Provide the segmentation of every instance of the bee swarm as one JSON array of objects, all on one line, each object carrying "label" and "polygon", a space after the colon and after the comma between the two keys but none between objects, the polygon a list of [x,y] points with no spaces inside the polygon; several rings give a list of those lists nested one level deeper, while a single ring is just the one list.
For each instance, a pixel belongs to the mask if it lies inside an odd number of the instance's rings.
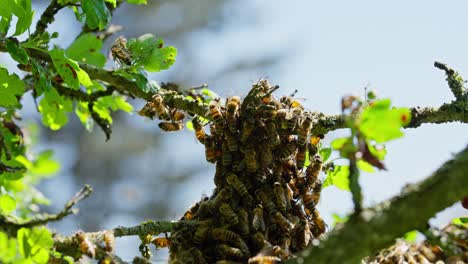
[{"label": "bee swarm", "polygon": [[[200,225],[193,227],[183,227],[172,232],[170,238],[170,263],[273,263],[288,259],[296,252],[300,251],[325,232],[326,226],[316,208],[320,195],[322,182],[317,178],[322,168],[322,161],[317,151],[321,135],[310,135],[312,124],[316,116],[311,112],[306,111],[294,98],[285,96],[278,100],[271,93],[279,87],[272,87],[265,79],[255,83],[243,102],[236,96],[228,98],[223,106],[218,100],[212,100],[209,105],[209,115],[213,121],[210,125],[211,134],[207,134],[204,129],[205,124],[197,117],[192,120],[196,137],[205,147],[206,161],[217,164],[214,179],[216,187],[212,196],[201,200],[186,212],[182,220],[200,220]],[[172,111],[161,102],[161,96],[156,95],[153,101],[148,103],[143,110],[143,115],[157,116],[163,120],[168,121]],[[305,168],[307,150],[311,163]]]}]

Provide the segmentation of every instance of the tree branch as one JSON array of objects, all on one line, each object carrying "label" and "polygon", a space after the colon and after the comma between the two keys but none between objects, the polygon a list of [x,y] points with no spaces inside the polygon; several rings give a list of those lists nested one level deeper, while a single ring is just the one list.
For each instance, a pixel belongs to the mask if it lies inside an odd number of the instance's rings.
[{"label": "tree branch", "polygon": [[50,23],[51,23],[55,20],[54,16],[58,13],[58,11],[64,7],[64,6],[60,5],[57,0],[52,0],[48,6],[42,14],[38,22],[37,21],[35,32],[30,36],[32,37],[37,36],[45,32],[45,31]]},{"label": "tree branch", "polygon": [[306,249],[295,259],[289,261],[288,263],[360,263],[361,259],[379,250],[392,244],[396,238],[400,237],[409,230],[424,229],[429,219],[442,210],[461,200],[468,192],[468,178],[466,174],[468,167],[468,146],[448,161],[429,177],[421,182],[406,187],[400,195],[375,207],[364,210],[361,214],[352,216],[343,226],[337,227],[321,242],[319,246]]}]

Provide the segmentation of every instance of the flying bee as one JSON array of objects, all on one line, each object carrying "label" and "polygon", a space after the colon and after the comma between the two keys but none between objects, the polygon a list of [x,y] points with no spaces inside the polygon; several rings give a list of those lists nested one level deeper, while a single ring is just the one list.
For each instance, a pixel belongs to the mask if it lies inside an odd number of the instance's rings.
[{"label": "flying bee", "polygon": [[171,244],[171,242],[169,238],[165,237],[159,237],[152,239],[151,243],[155,245],[157,249],[158,248],[165,248],[170,246]]},{"label": "flying bee", "polygon": [[237,132],[237,119],[239,115],[240,101],[240,97],[236,96],[231,97],[227,98],[226,107],[227,108],[226,121],[230,132],[234,134]]},{"label": "flying bee", "polygon": [[256,152],[252,145],[248,145],[245,150],[244,160],[245,160],[246,165],[247,169],[247,173],[254,173],[257,169],[257,165]]},{"label": "flying bee", "polygon": [[82,231],[80,231],[76,233],[75,236],[78,242],[81,253],[85,254],[90,257],[93,258],[94,258],[96,252],[95,251],[95,246],[90,240],[86,233]]},{"label": "flying bee", "polygon": [[306,145],[303,145],[298,147],[298,150],[296,154],[296,163],[297,169],[302,170],[303,166],[304,167],[306,156]]},{"label": "flying bee", "polygon": [[255,121],[251,119],[248,119],[244,121],[242,125],[243,127],[242,129],[240,141],[243,143],[245,143],[250,136],[252,132],[254,129]]},{"label": "flying bee", "polygon": [[275,256],[270,256],[259,255],[249,258],[248,263],[249,264],[271,264],[280,263],[281,261],[281,259]]},{"label": "flying bee", "polygon": [[221,214],[230,225],[237,225],[239,222],[238,216],[235,213],[229,204],[225,203],[219,207],[219,211]]},{"label": "flying bee", "polygon": [[311,165],[308,166],[306,170],[306,176],[307,180],[310,185],[314,184],[317,180],[320,172],[322,169],[322,167],[323,163],[321,158],[320,155],[314,155],[313,158]]},{"label": "flying bee", "polygon": [[248,213],[245,209],[241,208],[238,213],[239,219],[239,226],[240,235],[245,238],[246,237],[250,234],[249,213],[248,215]]},{"label": "flying bee", "polygon": [[299,146],[300,145],[301,146],[306,144],[308,136],[309,136],[311,128],[312,128],[312,118],[308,113],[304,118],[299,129],[298,130],[298,136],[297,141]]},{"label": "flying bee", "polygon": [[210,136],[206,136],[205,139],[205,152],[206,160],[211,163],[215,163],[216,162],[217,154],[216,143],[214,139]]},{"label": "flying bee", "polygon": [[277,211],[271,216],[273,217],[273,221],[282,229],[289,232],[291,230],[295,227],[294,226],[286,217],[284,217],[282,213],[278,211]]},{"label": "flying bee", "polygon": [[273,191],[274,193],[277,206],[280,211],[285,212],[287,207],[287,197],[284,189],[280,182],[275,182],[273,187]]},{"label": "flying bee", "polygon": [[281,142],[280,137],[278,133],[276,128],[276,124],[272,121],[270,120],[266,122],[265,126],[266,132],[271,141],[271,143],[273,147],[278,146]]},{"label": "flying bee", "polygon": [[103,237],[104,245],[105,243],[105,248],[106,252],[112,252],[114,248],[115,244],[115,238],[113,232],[109,231],[104,231]]},{"label": "flying bee", "polygon": [[169,111],[165,105],[164,104],[162,96],[159,94],[155,94],[152,98],[153,105],[155,110],[158,115],[159,119],[166,121],[170,121],[171,119],[171,117]]},{"label": "flying bee", "polygon": [[220,244],[216,246],[216,249],[219,255],[223,257],[231,257],[239,259],[243,259],[245,257],[243,251],[238,248],[231,247],[225,244]]},{"label": "flying bee", "polygon": [[169,132],[179,131],[183,129],[184,125],[183,123],[179,122],[160,122],[158,125],[160,129],[164,131]]},{"label": "flying bee", "polygon": [[205,143],[206,133],[203,126],[200,121],[200,120],[197,115],[192,121],[193,127],[195,131],[195,135],[198,141],[203,144]]},{"label": "flying bee", "polygon": [[239,148],[238,144],[237,137],[236,137],[228,131],[225,131],[225,136],[228,148],[229,148],[229,150],[233,152],[238,150]]},{"label": "flying bee", "polygon": [[253,209],[252,228],[257,231],[265,231],[266,227],[265,220],[264,222],[263,208],[261,207],[257,207]]},{"label": "flying bee", "polygon": [[232,164],[232,155],[228,148],[226,141],[225,140],[222,144],[222,162],[223,166],[228,167],[230,167]]},{"label": "flying bee", "polygon": [[311,229],[312,233],[313,234],[315,238],[319,238],[320,236],[321,235],[326,232],[327,226],[325,222],[321,217],[317,209],[315,207],[314,210],[311,211],[312,217],[313,222],[314,224]]},{"label": "flying bee", "polygon": [[216,100],[212,100],[209,105],[209,108],[210,114],[214,121],[216,126],[216,131],[221,131],[224,126],[224,118],[222,113],[220,109],[219,102]]},{"label": "flying bee", "polygon": [[239,179],[234,173],[229,173],[226,179],[229,185],[231,185],[247,203],[248,204],[250,204],[252,201],[253,200],[248,191],[245,185]]},{"label": "flying bee", "polygon": [[127,39],[123,36],[119,36],[114,42],[111,47],[111,51],[113,59],[121,65],[131,65],[132,63],[132,57],[130,52],[127,48],[126,43],[127,45]]}]

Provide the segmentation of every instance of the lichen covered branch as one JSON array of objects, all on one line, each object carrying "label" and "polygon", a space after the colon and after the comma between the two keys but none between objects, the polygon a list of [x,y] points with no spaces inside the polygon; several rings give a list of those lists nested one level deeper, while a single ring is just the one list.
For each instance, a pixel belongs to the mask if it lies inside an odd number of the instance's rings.
[{"label": "lichen covered branch", "polygon": [[468,193],[468,178],[466,174],[468,167],[468,146],[448,161],[429,177],[421,182],[406,187],[400,195],[375,207],[364,210],[361,214],[352,216],[344,225],[336,228],[316,247],[310,247],[288,263],[360,263],[361,259],[374,253],[379,250],[392,244],[396,238],[400,237],[409,230],[426,228],[427,221],[437,213],[459,201]]}]

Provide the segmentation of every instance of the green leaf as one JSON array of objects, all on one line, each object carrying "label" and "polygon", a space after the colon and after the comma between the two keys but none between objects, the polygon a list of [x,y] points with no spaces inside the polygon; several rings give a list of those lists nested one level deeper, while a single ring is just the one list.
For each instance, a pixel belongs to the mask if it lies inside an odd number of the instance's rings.
[{"label": "green leaf", "polygon": [[80,120],[80,121],[87,131],[91,132],[93,128],[94,124],[94,120],[92,118],[88,108],[88,103],[86,102],[79,102],[76,104],[75,113]]},{"label": "green leaf", "polygon": [[36,227],[32,229],[22,228],[18,230],[17,234],[20,254],[26,258],[30,258],[37,264],[47,264],[49,257],[49,252],[52,247],[54,242],[52,236],[50,232],[47,228],[43,227]]},{"label": "green leaf", "polygon": [[406,108],[390,108],[391,101],[388,99],[382,99],[375,102],[365,108],[361,114],[358,126],[363,135],[368,139],[374,140],[377,142],[384,142],[401,137],[403,134],[400,129],[404,126],[409,123],[411,116],[410,110]]},{"label": "green leaf", "polygon": [[185,127],[189,130],[194,131],[194,128],[193,123],[191,120],[186,122],[186,126]]},{"label": "green leaf", "polygon": [[39,105],[39,110],[42,115],[42,120],[43,124],[47,126],[53,130],[58,130],[69,121],[68,120],[67,113],[72,111],[72,101],[59,95],[55,89],[50,89],[44,92],[44,96]]},{"label": "green leaf", "polygon": [[47,72],[41,64],[34,59],[31,58],[32,66],[32,72],[34,77],[36,81],[35,82],[34,88],[36,92],[37,97],[38,96],[42,95],[45,90],[47,90],[51,89],[52,85],[51,81],[48,79],[48,75]]},{"label": "green leaf", "polygon": [[0,35],[6,35],[10,26],[10,22],[11,22],[12,15],[11,14],[8,16],[2,16],[0,22]]},{"label": "green leaf", "polygon": [[349,166],[335,166],[333,170],[331,170],[327,171],[327,176],[323,184],[323,188],[333,185],[342,190],[349,191],[350,191],[349,180]]},{"label": "green leaf", "polygon": [[46,150],[40,153],[39,152],[38,158],[34,161],[33,166],[32,170],[31,168],[31,173],[38,175],[45,176],[52,175],[56,173],[57,173],[60,168],[60,164],[56,161],[52,159],[53,154],[53,150]]},{"label": "green leaf", "polygon": [[16,36],[21,34],[28,30],[32,22],[32,19],[34,15],[34,11],[32,10],[31,1],[32,0],[7,0],[9,1],[16,2],[12,7],[13,12],[18,18],[14,35]]},{"label": "green leaf", "polygon": [[324,163],[328,160],[332,152],[332,149],[330,148],[321,148],[319,151],[320,156],[321,156]]},{"label": "green leaf", "polygon": [[94,35],[90,33],[88,33],[81,36],[77,39],[67,48],[66,53],[67,57],[79,62],[90,64],[94,65],[101,68],[105,65],[106,61],[106,57],[99,51],[102,47],[102,40],[98,38]]},{"label": "green leaf", "polygon": [[136,39],[130,39],[128,42],[128,47],[135,61],[135,66],[143,66],[145,70],[152,72],[158,72],[162,70],[168,69],[175,61],[177,53],[177,49],[171,46],[163,47],[164,43],[162,39],[158,38],[151,34],[145,34]]},{"label": "green leaf", "polygon": [[366,172],[371,173],[375,172],[375,170],[373,166],[367,162],[361,159],[357,161],[357,167],[363,171]]},{"label": "green leaf", "polygon": [[90,29],[94,29],[98,28],[99,30],[103,30],[111,20],[111,16],[110,12],[105,4],[105,0],[81,0],[82,4],[81,6],[84,13],[86,17],[85,21],[87,25]]},{"label": "green leaf", "polygon": [[117,0],[105,0],[106,2],[111,4],[113,7],[114,8],[116,8],[117,2]]},{"label": "green leaf", "polygon": [[24,48],[21,47],[18,41],[10,38],[6,38],[6,47],[11,57],[16,61],[22,64],[28,64],[28,61],[29,57]]},{"label": "green leaf", "polygon": [[306,149],[305,158],[304,167],[308,167],[311,163],[310,154],[308,149]]},{"label": "green leaf", "polygon": [[334,150],[338,150],[342,148],[343,148],[343,146],[351,139],[348,137],[344,137],[346,138],[339,138],[335,139],[331,142],[331,146]]},{"label": "green leaf", "polygon": [[387,153],[387,151],[385,147],[385,145],[380,145],[370,144],[368,143],[369,150],[373,156],[377,157],[380,160],[384,160]]},{"label": "green leaf", "polygon": [[14,198],[8,194],[2,194],[4,195],[0,195],[0,212],[3,214],[8,214],[14,211],[16,207],[16,202]]},{"label": "green leaf", "polygon": [[139,88],[143,91],[149,93],[156,93],[160,88],[159,84],[155,81],[147,79],[143,70],[138,70],[135,72],[128,71],[131,70],[136,70],[133,68],[122,68],[117,70],[112,74],[121,76],[133,82],[135,82],[138,87]]},{"label": "green leaf", "polygon": [[349,215],[347,215],[343,216],[343,217],[335,213],[333,213],[332,216],[334,221],[332,225],[334,226],[339,223],[344,223],[348,221],[349,219]]},{"label": "green leaf", "polygon": [[11,107],[19,107],[20,105],[19,100],[18,102],[17,96],[21,96],[24,92],[25,86],[24,82],[15,74],[9,75],[6,69],[0,67],[0,107],[10,108]]},{"label": "green leaf", "polygon": [[74,90],[78,90],[80,83],[87,87],[94,85],[86,72],[80,68],[77,62],[66,57],[64,50],[58,49],[54,49],[49,52],[53,61],[55,67],[57,71],[67,85]]},{"label": "green leaf", "polygon": [[147,4],[147,0],[127,0],[128,3],[132,4],[136,4],[138,5],[143,4]]},{"label": "green leaf", "polygon": [[109,95],[111,96],[107,96],[99,98],[96,102],[93,107],[93,110],[102,118],[106,120],[110,123],[112,123],[112,118],[110,114],[110,110],[114,111],[121,110],[126,112],[130,112],[134,109],[133,108],[130,104],[125,101],[124,97],[117,95]]},{"label": "green leaf", "polygon": [[414,243],[416,240],[418,233],[418,231],[416,230],[412,230],[414,231],[410,231],[404,234],[403,237],[404,240],[410,243]]},{"label": "green leaf", "polygon": [[467,226],[468,228],[468,217],[458,217],[460,218],[456,218],[452,220],[452,223],[456,225],[460,225]]},{"label": "green leaf", "polygon": [[3,263],[10,263],[16,258],[17,252],[16,254],[17,249],[16,240],[12,238],[8,238],[8,235],[2,232],[0,232],[0,262]]}]

